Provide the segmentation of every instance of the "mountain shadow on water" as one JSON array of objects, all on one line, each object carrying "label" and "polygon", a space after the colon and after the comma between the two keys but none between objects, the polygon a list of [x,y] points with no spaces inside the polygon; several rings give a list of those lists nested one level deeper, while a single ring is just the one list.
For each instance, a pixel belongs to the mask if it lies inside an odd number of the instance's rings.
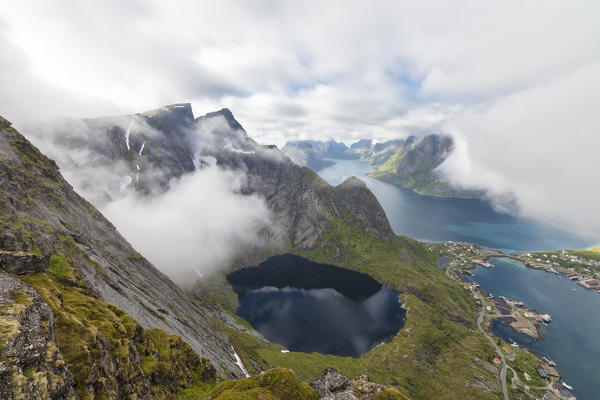
[{"label": "mountain shadow on water", "polygon": [[302,257],[291,254],[285,254],[272,257],[263,262],[257,267],[248,267],[227,274],[227,279],[239,296],[243,297],[247,290],[258,289],[264,287],[274,287],[280,289],[288,287],[307,290],[328,288],[333,289],[347,298],[355,301],[369,298],[380,290],[382,285],[367,274],[327,264],[317,263]]},{"label": "mountain shadow on water", "polygon": [[398,300],[398,293],[384,286],[366,274],[325,264],[319,264],[298,256],[287,254],[270,258],[257,267],[246,268],[230,273],[227,278],[239,297],[239,307],[236,313],[248,321],[258,331],[271,342],[281,344],[291,351],[314,352],[344,356],[359,357],[376,345],[395,335],[404,324],[406,314]]}]

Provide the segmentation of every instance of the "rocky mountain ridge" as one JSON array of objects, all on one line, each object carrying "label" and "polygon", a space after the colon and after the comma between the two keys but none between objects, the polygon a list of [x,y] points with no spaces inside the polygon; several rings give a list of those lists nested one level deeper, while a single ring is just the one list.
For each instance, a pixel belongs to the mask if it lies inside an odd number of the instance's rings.
[{"label": "rocky mountain ridge", "polygon": [[[12,127],[8,121],[0,118],[0,212],[2,263],[4,268],[15,273],[42,272],[54,256],[65,257],[63,269],[67,271],[74,270],[73,282],[82,287],[89,296],[112,303],[129,314],[145,329],[158,328],[181,337],[199,354],[210,359],[221,376],[244,376],[235,361],[227,335],[214,326],[210,312],[193,303],[187,295],[136,251],[94,207],[78,195],[62,177],[55,163],[43,155]],[[24,263],[25,267],[16,270],[4,264],[11,257]]]},{"label": "rocky mountain ridge", "polygon": [[[214,163],[218,167],[243,173],[246,179],[242,190],[243,194],[256,194],[264,198],[273,216],[274,226],[263,235],[273,243],[291,242],[295,248],[304,249],[313,247],[330,220],[341,217],[348,205],[355,211],[360,208],[365,228],[383,238],[391,238],[393,234],[383,210],[376,199],[364,186],[356,185],[332,188],[310,169],[299,167],[274,146],[263,146],[251,139],[230,111],[225,109],[194,118],[190,105],[184,102],[144,113],[71,122],[67,125],[69,132],[63,127],[51,131],[27,132],[55,158],[63,171],[75,171],[67,174],[77,189],[94,199],[92,203],[100,205],[128,190],[151,195],[168,190],[171,181]],[[92,190],[87,191],[99,169],[104,171],[106,186],[94,184]],[[340,202],[340,193],[346,199],[353,193],[360,197],[360,202]],[[72,157],[72,153],[83,153],[88,156],[83,161]],[[126,186],[115,184],[125,180],[130,182]],[[342,147],[336,144],[336,152],[343,152]]]}]

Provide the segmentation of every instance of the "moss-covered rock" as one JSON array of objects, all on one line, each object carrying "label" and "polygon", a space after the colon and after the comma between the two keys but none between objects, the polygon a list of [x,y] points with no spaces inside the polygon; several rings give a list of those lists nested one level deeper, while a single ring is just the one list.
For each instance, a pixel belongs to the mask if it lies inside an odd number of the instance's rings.
[{"label": "moss-covered rock", "polygon": [[201,384],[210,385],[215,382],[215,369],[208,360],[200,357],[179,336],[169,335],[159,329],[144,330],[135,320],[116,306],[98,299],[90,292],[65,256],[57,254],[50,257],[49,274],[41,273],[21,278],[39,292],[54,313],[54,336],[57,345],[64,357],[67,367],[73,373],[75,393],[82,399],[103,398],[109,399],[126,398],[170,398],[182,390],[191,388]]},{"label": "moss-covered rock", "polygon": [[60,351],[54,342],[53,319],[53,312],[32,287],[5,273],[0,272],[0,399],[36,399],[41,398],[64,399],[74,398],[75,394],[73,389],[74,379],[67,367]]},{"label": "moss-covered rock", "polygon": [[254,400],[258,399],[269,400],[315,400],[319,399],[318,393],[308,385],[301,382],[291,370],[283,368],[277,368],[262,373],[249,378],[227,381],[220,384],[211,391],[205,400]]}]

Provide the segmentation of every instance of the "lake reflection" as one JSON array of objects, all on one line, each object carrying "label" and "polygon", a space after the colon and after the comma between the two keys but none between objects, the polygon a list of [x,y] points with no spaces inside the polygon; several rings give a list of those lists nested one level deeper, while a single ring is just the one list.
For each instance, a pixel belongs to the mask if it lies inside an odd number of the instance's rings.
[{"label": "lake reflection", "polygon": [[398,293],[382,286],[380,290],[370,297],[361,301],[353,301],[333,289],[307,289],[286,288],[280,289],[269,287],[248,291],[240,301],[238,314],[247,320],[270,341],[281,344],[292,351],[313,352],[357,357],[366,352],[375,344],[394,334],[404,325],[404,313],[398,302]]},{"label": "lake reflection", "polygon": [[357,357],[367,352],[375,345],[396,334],[404,326],[405,312],[398,300],[399,293],[382,285],[366,274],[330,265],[316,263],[298,256],[287,254],[272,257],[256,267],[244,268],[229,274],[227,278],[239,297],[239,306],[236,313],[251,323],[254,328],[272,342],[280,344],[292,351],[311,352]]}]

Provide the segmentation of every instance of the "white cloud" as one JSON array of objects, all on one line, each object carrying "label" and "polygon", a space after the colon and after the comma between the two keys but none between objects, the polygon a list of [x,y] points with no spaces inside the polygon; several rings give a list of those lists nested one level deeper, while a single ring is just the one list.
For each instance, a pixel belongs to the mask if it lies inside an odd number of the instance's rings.
[{"label": "white cloud", "polygon": [[600,237],[600,215],[596,211],[600,195],[600,185],[598,152],[600,148],[600,113],[600,98],[594,89],[600,86],[600,63],[586,66],[560,79],[501,98],[487,109],[462,115],[449,124],[448,130],[457,138],[456,144],[457,150],[441,168],[451,179],[463,185],[484,187],[497,196],[513,194],[522,214],[569,228],[596,238]]},{"label": "white cloud", "polygon": [[[590,149],[596,144],[590,116],[597,112],[584,106],[594,102],[593,94],[575,78],[600,60],[600,3],[593,1],[565,1],[525,2],[513,0],[485,2],[458,1],[304,1],[300,2],[134,1],[50,1],[41,2],[3,2],[0,6],[0,85],[0,112],[18,126],[27,119],[59,115],[77,117],[141,111],[176,102],[191,101],[197,113],[229,106],[253,138],[261,142],[282,145],[286,140],[332,138],[347,141],[363,138],[387,139],[415,132],[435,131],[447,126],[471,151],[461,150],[462,160],[453,157],[453,170],[461,171],[457,179],[467,184],[492,183],[497,192],[513,191],[526,214],[542,218],[548,215],[562,216],[561,223],[582,220],[594,211],[583,199],[600,202],[589,170],[598,169],[592,162],[581,163],[574,151],[564,152],[563,146]],[[572,188],[578,199],[545,204],[541,209],[528,205],[558,195],[553,188],[565,184],[564,175],[591,179],[591,183]],[[482,156],[508,142],[519,143],[510,163]],[[546,153],[563,152],[566,160],[558,171],[538,152],[536,142],[547,142]],[[581,134],[559,136],[558,129],[572,115]],[[455,166],[461,163],[477,170],[477,174]],[[540,158],[536,163],[519,152]],[[596,220],[589,220],[588,225],[600,229]],[[542,174],[535,185],[529,178]],[[561,99],[543,97],[551,93]],[[535,196],[531,187],[540,186]]]},{"label": "white cloud", "polygon": [[259,234],[260,230],[270,225],[270,215],[264,200],[254,195],[243,195],[239,193],[245,179],[245,175],[211,166],[204,168],[171,183],[171,189],[164,194],[152,197],[139,197],[132,194],[108,203],[102,208],[102,212],[111,220],[136,249],[176,282],[183,285],[194,281],[198,274],[204,274],[226,265],[231,259],[252,247],[264,244]]}]

